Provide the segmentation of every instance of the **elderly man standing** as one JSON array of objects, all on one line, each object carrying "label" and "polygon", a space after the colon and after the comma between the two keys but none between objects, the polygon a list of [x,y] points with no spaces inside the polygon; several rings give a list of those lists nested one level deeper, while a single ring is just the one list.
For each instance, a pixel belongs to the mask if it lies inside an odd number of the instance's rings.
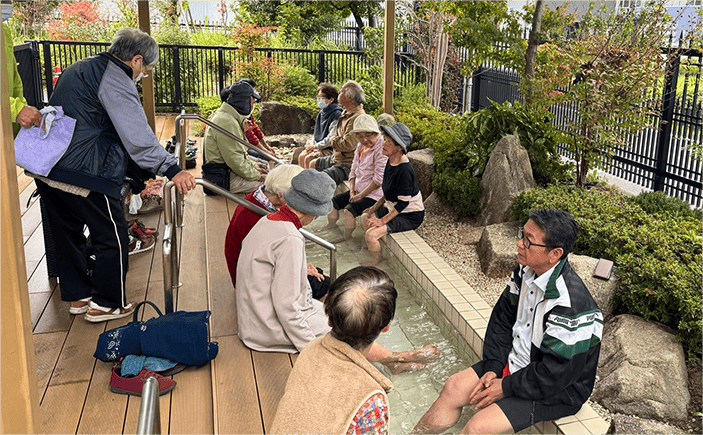
[{"label": "elderly man standing", "polygon": [[[76,119],[74,134],[66,152],[46,178],[36,178],[37,187],[46,203],[50,226],[56,247],[62,300],[71,301],[70,314],[85,314],[86,321],[100,322],[128,316],[134,311],[134,305],[127,303],[125,281],[128,265],[128,228],[120,195],[129,157],[142,168],[169,177],[183,194],[196,187],[194,177],[180,168],[175,157],[166,151],[148,124],[135,83],[152,71],[159,57],[158,44],[151,36],[137,29],[126,28],[118,31],[108,51],[77,61],[64,70],[49,101],[51,106],[62,106],[66,115]],[[88,225],[96,258],[92,280],[87,274],[86,240],[83,234],[84,225]]]},{"label": "elderly man standing", "polygon": [[280,401],[271,429],[272,433],[365,433],[388,434],[389,415],[387,392],[393,388],[392,383],[368,361],[371,347],[381,332],[387,332],[395,312],[397,293],[393,282],[385,272],[373,267],[356,267],[343,274],[335,281],[325,302],[325,308],[331,328],[330,333],[313,341],[303,349],[288,379],[285,393]]},{"label": "elderly man standing", "polygon": [[586,287],[567,261],[567,256],[576,239],[577,225],[568,212],[552,209],[531,210],[528,221],[518,234],[518,265],[493,311],[487,327],[483,349],[483,359],[469,368],[450,377],[438,398],[414,429],[414,433],[441,433],[456,423],[464,406],[473,405],[479,410],[467,423],[462,434],[516,433],[540,421],[556,419],[577,413],[591,393],[595,379],[603,326],[603,316]]},{"label": "elderly man standing", "polygon": [[337,122],[337,133],[329,139],[333,152],[332,156],[321,157],[312,161],[310,165],[319,171],[323,171],[329,175],[337,185],[348,179],[358,141],[352,132],[355,119],[364,113],[363,104],[365,97],[362,87],[356,82],[350,80],[343,85],[338,96],[338,102],[344,109]]}]

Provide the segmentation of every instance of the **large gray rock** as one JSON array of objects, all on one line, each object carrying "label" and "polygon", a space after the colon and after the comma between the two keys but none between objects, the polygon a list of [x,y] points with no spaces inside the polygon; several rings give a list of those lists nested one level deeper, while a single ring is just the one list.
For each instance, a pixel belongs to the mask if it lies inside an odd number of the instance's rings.
[{"label": "large gray rock", "polygon": [[482,192],[480,203],[481,212],[477,220],[478,225],[488,225],[510,221],[509,209],[513,202],[512,197],[525,190],[532,188],[534,181],[528,153],[519,143],[519,137],[515,135],[509,135],[502,138],[495,147],[490,156],[481,180]]},{"label": "large gray rock", "polygon": [[503,223],[486,226],[476,247],[481,266],[481,270],[486,276],[493,277],[507,277],[513,269],[518,263],[516,242],[519,223],[515,222]]},{"label": "large gray rock", "polygon": [[413,167],[419,187],[422,193],[423,199],[428,198],[432,192],[432,180],[434,173],[434,151],[431,149],[420,149],[408,153],[407,156]]},{"label": "large gray rock", "polygon": [[305,134],[312,133],[314,129],[314,119],[303,109],[296,106],[290,106],[275,102],[265,102],[260,105],[259,117],[260,121],[259,125],[264,135],[293,134]]},{"label": "large gray rock", "polygon": [[618,280],[615,274],[608,280],[604,280],[593,276],[593,273],[597,259],[587,256],[569,254],[569,260],[575,272],[579,275],[598,305],[606,320],[613,314],[613,308],[612,299],[618,287]]},{"label": "large gray rock", "polygon": [[673,434],[686,433],[681,428],[661,422],[652,420],[638,418],[634,416],[616,414],[611,421],[611,428],[607,433],[620,434]]},{"label": "large gray rock", "polygon": [[670,329],[658,323],[647,321],[637,316],[625,314],[613,317],[611,321],[606,323],[603,336],[598,371],[599,378],[591,398],[613,412],[635,415],[641,418],[665,421],[684,421],[687,416],[687,407],[690,399],[684,353],[681,343],[676,342],[675,337]]},{"label": "large gray rock", "polygon": [[443,216],[452,217],[456,214],[451,207],[443,203],[435,191],[429,195],[429,196],[425,198],[423,193],[423,201],[426,212],[434,214]]}]

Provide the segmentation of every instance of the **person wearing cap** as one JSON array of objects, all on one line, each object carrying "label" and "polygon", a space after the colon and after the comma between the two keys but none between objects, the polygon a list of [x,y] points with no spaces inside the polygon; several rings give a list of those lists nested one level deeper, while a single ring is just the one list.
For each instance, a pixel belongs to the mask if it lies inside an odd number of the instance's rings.
[{"label": "person wearing cap", "polygon": [[358,143],[349,175],[350,190],[335,196],[332,201],[334,209],[328,216],[329,228],[336,228],[340,213],[340,210],[344,209],[344,234],[343,238],[331,241],[336,244],[351,238],[356,225],[356,217],[360,216],[365,210],[373,206],[383,195],[381,188],[384,172],[388,158],[383,153],[383,138],[376,121],[371,115],[363,114],[356,118],[353,129],[351,133],[356,135]]},{"label": "person wearing cap", "polygon": [[[334,182],[327,174],[307,168],[291,179],[291,186],[283,195],[286,202],[277,212],[268,215],[257,222],[243,241],[236,272],[236,288],[238,337],[248,347],[256,351],[297,353],[317,337],[327,334],[331,328],[322,303],[314,299],[307,278],[307,264],[305,250],[305,240],[298,230],[313,221],[316,217],[328,215],[333,207],[331,200],[336,186]],[[369,349],[368,361],[384,363],[393,373],[420,369],[439,355],[439,348],[433,344],[413,351],[393,352],[375,342]]]},{"label": "person wearing cap", "polygon": [[327,156],[333,153],[329,139],[336,134],[337,128],[337,121],[341,115],[343,110],[337,100],[339,93],[336,87],[329,83],[323,82],[318,85],[317,92],[317,104],[320,110],[316,118],[313,134],[313,138],[307,143],[303,151],[299,154],[298,161],[300,166],[304,168],[315,168],[309,164],[314,160],[323,156]]},{"label": "person wearing cap", "polygon": [[[259,148],[273,156],[276,156],[275,150],[268,145],[263,133],[254,119],[252,114],[244,125],[244,128],[247,138],[251,144]],[[255,81],[249,78],[241,78],[238,80],[247,83],[257,92],[256,89],[257,85]],[[263,155],[253,150],[249,149],[248,152],[250,156],[257,157],[261,159],[266,159]],[[257,100],[258,103],[261,100]]]},{"label": "person wearing cap", "polygon": [[358,141],[352,132],[355,119],[364,113],[363,104],[365,97],[363,89],[357,82],[349,80],[343,85],[340,91],[338,99],[339,103],[344,109],[338,120],[336,134],[329,139],[329,143],[332,147],[333,155],[320,157],[312,161],[310,165],[319,171],[325,171],[338,185],[347,180]]},{"label": "person wearing cap", "polygon": [[407,149],[412,141],[412,135],[407,126],[399,122],[389,126],[381,126],[384,134],[383,153],[388,159],[384,171],[382,186],[383,196],[371,207],[365,211],[362,217],[362,224],[366,230],[365,240],[373,258],[362,265],[372,265],[378,264],[382,257],[381,246],[379,240],[384,234],[413,230],[420,226],[424,218],[424,207],[422,197],[413,168],[407,157]]},{"label": "person wearing cap", "polygon": [[[270,171],[261,187],[247,195],[244,199],[272,213],[276,212],[286,203],[283,195],[290,186],[292,178],[304,169],[297,165],[279,165]],[[243,240],[258,221],[262,218],[260,214],[247,208],[242,205],[238,205],[233,214],[225,238],[225,255],[233,286],[236,287],[236,270]],[[323,270],[308,263],[307,268],[307,278],[313,293],[313,298],[320,300],[326,295],[330,285],[330,277],[323,274]]]},{"label": "person wearing cap", "polygon": [[[248,158],[248,148],[241,143],[225,135],[214,129],[207,127],[203,139],[203,178],[228,189],[233,193],[249,193],[259,188],[264,180],[267,170],[261,169]],[[245,142],[247,141],[244,131],[244,125],[252,113],[255,101],[260,100],[260,95],[247,83],[240,80],[231,85],[227,99],[214,114],[211,121]],[[224,178],[216,176],[224,171]]]},{"label": "person wearing cap", "polygon": [[236,270],[236,288],[238,336],[247,347],[259,351],[296,353],[318,336],[326,334],[330,329],[321,303],[314,299],[307,277],[307,264],[305,252],[305,240],[298,230],[318,217],[328,215],[332,208],[331,199],[336,186],[331,178],[323,173],[307,169],[292,178],[291,187],[282,194],[286,203],[277,211],[259,220],[243,240]]}]

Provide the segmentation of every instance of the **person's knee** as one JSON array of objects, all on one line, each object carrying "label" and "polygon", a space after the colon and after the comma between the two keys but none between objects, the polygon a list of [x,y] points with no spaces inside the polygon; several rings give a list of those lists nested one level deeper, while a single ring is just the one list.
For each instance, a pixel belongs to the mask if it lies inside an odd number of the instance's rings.
[{"label": "person's knee", "polygon": [[345,221],[354,221],[355,219],[355,218],[351,212],[347,209],[344,209],[344,217]]},{"label": "person's knee", "polygon": [[468,394],[466,390],[466,384],[460,373],[456,373],[448,378],[442,390],[441,395],[450,398],[454,398],[458,401],[462,401]]}]

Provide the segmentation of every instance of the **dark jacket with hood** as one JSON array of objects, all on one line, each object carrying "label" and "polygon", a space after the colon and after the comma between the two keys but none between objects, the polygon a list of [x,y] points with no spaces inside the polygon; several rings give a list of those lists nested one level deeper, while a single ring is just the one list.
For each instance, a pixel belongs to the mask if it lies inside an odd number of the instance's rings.
[{"label": "dark jacket with hood", "polygon": [[107,52],[75,62],[64,70],[50,99],[49,105],[63,107],[64,113],[77,121],[71,142],[65,154],[54,167],[48,177],[53,180],[81,187],[119,199],[129,156],[141,168],[171,178],[181,171],[174,156],[168,153],[160,143],[148,123],[134,82],[132,68]]}]

